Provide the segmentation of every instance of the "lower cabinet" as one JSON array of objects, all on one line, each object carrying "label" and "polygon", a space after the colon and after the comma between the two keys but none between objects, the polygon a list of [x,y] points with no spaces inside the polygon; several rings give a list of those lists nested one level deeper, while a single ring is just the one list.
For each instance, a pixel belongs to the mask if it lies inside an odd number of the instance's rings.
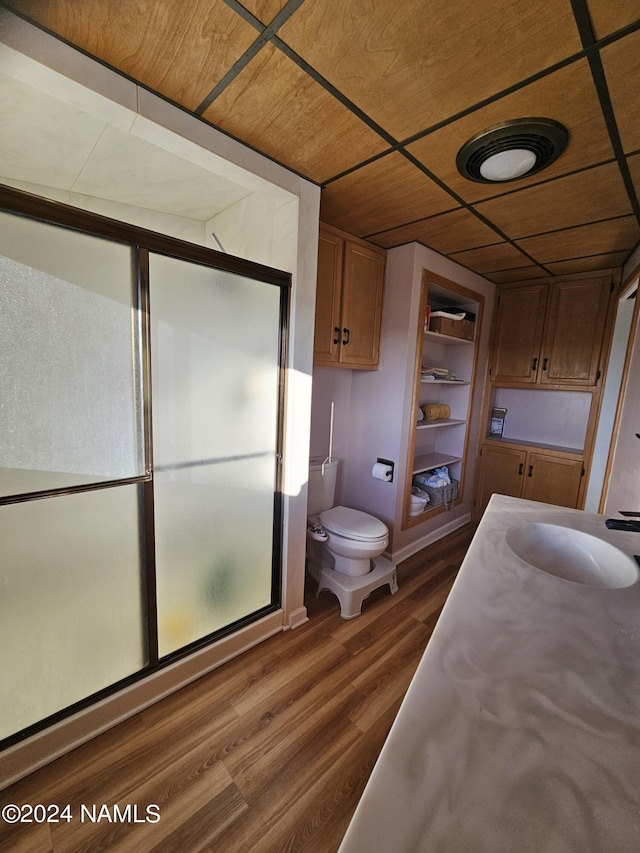
[{"label": "lower cabinet", "polygon": [[475,513],[483,513],[491,496],[495,493],[573,508],[577,507],[583,469],[583,459],[556,451],[545,451],[537,449],[525,449],[486,442],[481,446],[478,485],[474,505]]},{"label": "lower cabinet", "polygon": [[523,487],[521,497],[531,500],[573,508],[577,507],[579,492],[583,470],[583,459],[573,459],[547,455],[541,452],[528,452],[525,464],[525,473],[523,477]]}]

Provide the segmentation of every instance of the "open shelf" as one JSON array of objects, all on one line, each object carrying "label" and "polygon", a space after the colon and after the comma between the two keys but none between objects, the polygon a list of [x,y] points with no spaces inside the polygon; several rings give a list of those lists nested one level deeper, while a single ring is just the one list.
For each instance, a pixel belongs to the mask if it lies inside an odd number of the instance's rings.
[{"label": "open shelf", "polygon": [[416,424],[416,429],[420,430],[423,429],[429,429],[453,426],[466,423],[466,420],[447,418],[446,419],[442,418],[434,421],[421,421]]},{"label": "open shelf", "polygon": [[[412,414],[413,426],[409,441],[405,486],[403,516],[403,530],[412,527],[445,511],[444,507],[427,505],[424,511],[416,515],[410,515],[410,495],[414,477],[424,472],[447,466],[451,477],[460,483],[456,505],[462,501],[469,423],[475,367],[476,350],[479,338],[483,299],[482,295],[425,270],[423,276],[421,302],[422,318],[426,313],[426,304],[433,310],[448,310],[450,305],[468,313],[474,326],[470,333],[474,340],[434,331],[425,331],[422,322],[416,330],[416,348],[414,382],[412,397]],[[418,421],[419,409],[432,403],[447,407],[450,417]],[[423,378],[422,371],[432,366],[442,370],[441,376],[455,376],[456,380]]]},{"label": "open shelf", "polygon": [[461,457],[448,454],[438,453],[434,452],[425,454],[418,456],[414,459],[414,466],[412,471],[412,475],[418,474],[423,472],[448,465],[454,464],[461,461]]},{"label": "open shelf", "polygon": [[448,335],[437,332],[425,331],[424,334],[424,340],[433,343],[438,343],[448,345],[460,345],[474,347],[474,341]]},{"label": "open shelf", "polygon": [[471,383],[466,380],[444,380],[422,379],[421,377],[420,383],[426,385],[430,385],[441,386],[445,385],[457,387],[468,385]]}]

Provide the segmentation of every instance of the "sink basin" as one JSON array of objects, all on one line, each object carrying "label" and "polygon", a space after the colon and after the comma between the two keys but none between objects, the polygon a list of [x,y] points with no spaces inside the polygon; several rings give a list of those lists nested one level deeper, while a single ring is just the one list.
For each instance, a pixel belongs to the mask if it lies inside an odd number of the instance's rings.
[{"label": "sink basin", "polygon": [[639,573],[635,560],[609,543],[589,534],[554,524],[532,522],[509,529],[506,535],[507,546],[518,556],[534,567],[547,573],[571,582],[600,587],[619,588],[630,586],[638,580]]}]

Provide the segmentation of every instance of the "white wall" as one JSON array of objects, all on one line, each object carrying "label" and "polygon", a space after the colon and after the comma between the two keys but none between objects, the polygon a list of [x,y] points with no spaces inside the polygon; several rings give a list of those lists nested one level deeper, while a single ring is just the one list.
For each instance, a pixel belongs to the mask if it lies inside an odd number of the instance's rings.
[{"label": "white wall", "polygon": [[132,205],[58,189],[44,184],[38,184],[0,176],[0,182],[19,190],[72,206],[142,228],[158,232],[182,240],[215,248],[207,237],[204,222],[187,217],[182,217],[171,214]]},{"label": "white wall", "polygon": [[[421,270],[417,273],[417,244],[388,251],[382,323],[380,366],[378,371],[354,372],[347,462],[345,466],[346,487],[345,498],[347,504],[367,511],[381,518],[392,532],[391,551],[395,550],[395,530],[403,489],[406,451],[403,446],[410,413],[407,409],[407,390],[412,386],[421,284]],[[394,481],[389,483],[374,479],[370,470],[378,457],[394,462]],[[409,409],[412,394],[409,390]],[[416,275],[420,280],[416,286]]]},{"label": "white wall", "polygon": [[313,374],[310,456],[326,458],[329,454],[329,443],[331,432],[331,411],[333,403],[333,424],[331,456],[340,460],[337,478],[335,503],[339,505],[345,502],[344,494],[345,462],[348,456],[349,423],[352,404],[352,370],[324,367],[315,367]]},{"label": "white wall", "polygon": [[566,449],[581,452],[584,448],[589,415],[593,395],[588,392],[501,388],[496,388],[492,395],[492,405],[507,409],[504,425],[503,437],[525,443],[531,442],[547,444]]},{"label": "white wall", "polygon": [[607,464],[612,437],[617,405],[621,384],[634,307],[634,300],[626,299],[618,302],[613,336],[604,387],[600,417],[598,422],[584,510],[598,513],[603,489]]},{"label": "white wall", "polygon": [[[0,27],[3,45],[23,62],[34,86],[53,76],[54,86],[84,108],[126,118],[127,126],[147,141],[208,168],[217,169],[226,179],[244,187],[254,198],[239,202],[237,207],[193,228],[189,220],[184,238],[198,240],[198,230],[207,246],[212,246],[206,230],[211,224],[227,250],[292,273],[288,345],[285,421],[282,611],[188,658],[163,673],[112,697],[91,711],[69,719],[51,732],[26,741],[4,754],[0,785],[18,777],[89,737],[158,699],[160,690],[165,694],[282,628],[296,627],[307,619],[304,604],[304,574],[308,457],[310,436],[311,384],[320,188],[162,100],[1,8]],[[100,206],[100,199],[75,198],[49,187],[49,197],[92,209]],[[120,217],[119,207],[110,202],[102,212]],[[160,231],[170,219],[159,215]]]},{"label": "white wall", "polygon": [[[337,501],[370,512],[383,520],[392,531],[390,550],[394,559],[403,559],[466,521],[470,516],[475,460],[487,357],[489,330],[493,307],[495,286],[489,281],[431,250],[414,243],[388,251],[382,326],[380,370],[376,371],[348,371],[330,368],[315,368],[312,415],[312,452],[319,455],[325,452],[328,441],[327,409],[331,399],[338,399],[341,411],[334,424],[334,455],[343,460]],[[412,391],[423,269],[431,271],[485,296],[485,303],[469,434],[469,455],[466,466],[465,497],[463,504],[409,530],[401,531],[403,497],[408,457]],[[371,476],[371,469],[377,458],[392,460],[396,464],[393,484],[377,480]]]}]

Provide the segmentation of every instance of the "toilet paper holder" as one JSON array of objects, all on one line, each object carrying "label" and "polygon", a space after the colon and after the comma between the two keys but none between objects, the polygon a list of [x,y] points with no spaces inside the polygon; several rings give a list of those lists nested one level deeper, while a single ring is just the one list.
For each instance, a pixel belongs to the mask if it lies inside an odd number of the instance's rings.
[{"label": "toilet paper holder", "polygon": [[393,461],[381,458],[377,458],[376,463],[373,467],[372,474],[376,467],[376,465],[384,465],[390,467],[390,477],[384,481],[389,482],[393,482],[394,474],[394,463]]}]

